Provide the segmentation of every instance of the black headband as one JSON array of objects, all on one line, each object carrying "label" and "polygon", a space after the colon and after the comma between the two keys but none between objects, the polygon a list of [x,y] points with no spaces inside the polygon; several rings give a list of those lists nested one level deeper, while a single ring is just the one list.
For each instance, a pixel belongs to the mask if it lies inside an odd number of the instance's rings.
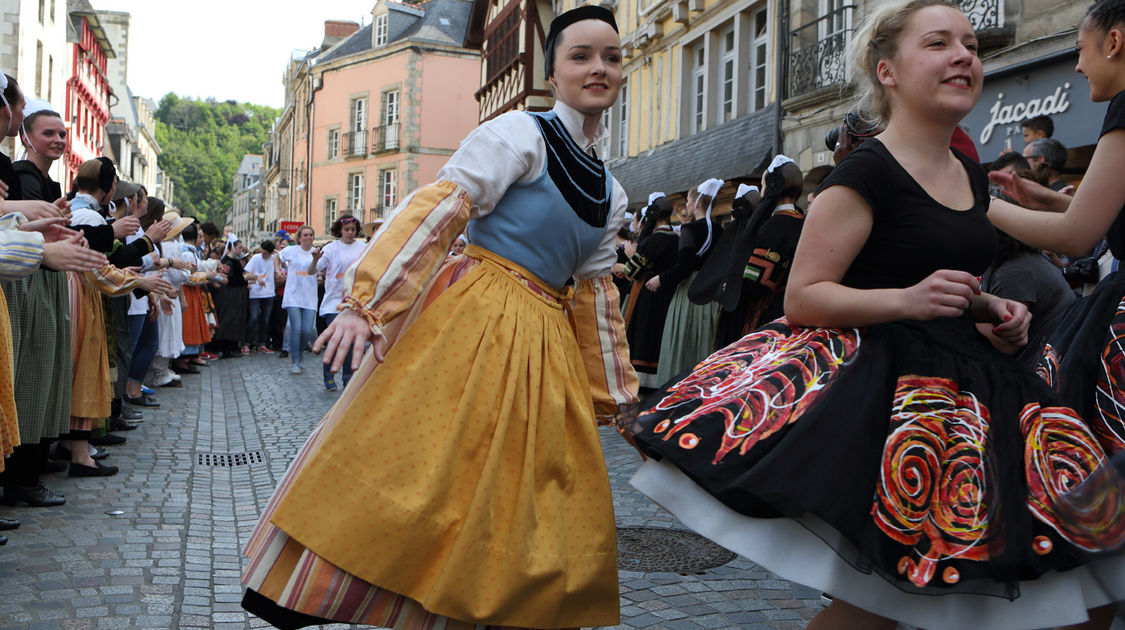
[{"label": "black headband", "polygon": [[545,42],[545,76],[551,76],[553,69],[554,49],[558,38],[563,30],[577,22],[590,19],[603,21],[610,25],[615,32],[619,31],[613,12],[601,6],[585,5],[568,11],[558,16],[551,22]]},{"label": "black headband", "polygon": [[113,161],[108,157],[104,156],[100,156],[94,159],[100,160],[101,164],[99,171],[98,186],[101,191],[108,193],[113,186],[116,175],[116,170]]}]

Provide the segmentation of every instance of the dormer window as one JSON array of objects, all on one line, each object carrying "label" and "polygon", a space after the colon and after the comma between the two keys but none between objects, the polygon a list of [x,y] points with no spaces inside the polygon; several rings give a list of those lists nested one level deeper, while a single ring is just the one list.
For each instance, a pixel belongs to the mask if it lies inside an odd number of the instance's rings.
[{"label": "dormer window", "polygon": [[373,25],[374,33],[373,43],[376,47],[385,45],[387,43],[388,35],[388,17],[386,13],[375,16]]}]

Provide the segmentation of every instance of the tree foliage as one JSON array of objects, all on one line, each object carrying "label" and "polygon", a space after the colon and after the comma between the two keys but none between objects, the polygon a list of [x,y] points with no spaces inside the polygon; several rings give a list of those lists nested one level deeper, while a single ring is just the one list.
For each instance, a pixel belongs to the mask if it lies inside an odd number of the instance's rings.
[{"label": "tree foliage", "polygon": [[156,114],[156,139],[162,150],[159,160],[160,167],[175,183],[175,204],[188,215],[199,217],[203,220],[221,217],[232,205],[232,187],[233,177],[244,154],[260,154],[270,128],[280,111],[271,107],[231,101],[219,102],[212,99],[204,101],[181,97],[169,92],[161,99]]}]

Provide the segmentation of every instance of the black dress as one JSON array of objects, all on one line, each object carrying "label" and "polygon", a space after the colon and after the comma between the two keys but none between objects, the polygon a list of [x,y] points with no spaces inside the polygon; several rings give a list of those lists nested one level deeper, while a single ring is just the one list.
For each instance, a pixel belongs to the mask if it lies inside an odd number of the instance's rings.
[{"label": "black dress", "polygon": [[[632,483],[696,530],[786,578],[820,589],[871,612],[926,628],[1046,627],[1084,620],[1086,608],[1113,601],[1113,596],[1082,591],[1092,583],[1089,553],[1125,542],[1125,499],[1120,492],[1095,496],[1092,506],[1062,493],[1097,472],[1109,474],[1104,453],[1084,423],[1030,370],[992,348],[967,316],[923,322],[900,321],[859,329],[793,328],[782,317],[711,356],[684,378],[665,384],[624,428],[649,457]],[[905,288],[941,269],[960,269],[979,276],[992,259],[997,237],[986,216],[987,178],[979,166],[957,153],[971,179],[975,201],[971,210],[952,210],[936,203],[876,139],[851,154],[821,186],[846,185],[861,194],[875,211],[871,235],[841,282],[855,288]],[[1125,570],[1111,574],[1109,587],[1125,586]],[[1098,560],[1120,569],[1117,555]]]},{"label": "black dress", "polygon": [[212,294],[214,299],[217,317],[217,327],[213,335],[213,341],[215,348],[226,353],[234,353],[238,351],[240,343],[245,340],[249,309],[248,304],[248,284],[244,276],[244,266],[240,259],[229,257],[222,258],[222,264],[229,266],[228,284],[214,289]]},{"label": "black dress", "polygon": [[718,305],[714,303],[698,305],[690,300],[689,293],[692,282],[724,234],[722,226],[716,221],[710,221],[711,241],[708,245],[708,220],[702,217],[681,226],[676,265],[660,275],[661,289],[667,288],[674,291],[666,317],[660,351],[656,385],[662,383],[692,367],[716,349],[715,336],[718,319]]},{"label": "black dress", "polygon": [[[1105,449],[1114,454],[1125,451],[1125,273],[1118,271],[1104,278],[1090,295],[1079,299],[1045,326],[1044,338],[1033,341],[1038,360],[1037,370],[1091,425]],[[1101,134],[1125,127],[1125,90],[1113,97],[1107,110]],[[1113,255],[1118,260],[1125,259],[1125,212],[1119,212],[1106,237]]]},{"label": "black dress", "polygon": [[660,348],[668,309],[676,288],[663,285],[656,291],[650,291],[644,285],[650,279],[671,269],[675,263],[679,239],[670,227],[660,227],[639,242],[635,255],[633,281],[625,314],[626,330],[631,360],[641,388],[655,388],[660,384],[656,376],[660,354]]}]

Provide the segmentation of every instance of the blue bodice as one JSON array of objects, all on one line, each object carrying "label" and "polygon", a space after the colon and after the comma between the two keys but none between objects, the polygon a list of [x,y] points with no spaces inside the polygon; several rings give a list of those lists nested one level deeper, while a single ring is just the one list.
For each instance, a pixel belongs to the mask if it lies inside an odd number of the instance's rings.
[{"label": "blue bodice", "polygon": [[[566,200],[550,176],[546,164],[542,173],[532,182],[513,184],[504,195],[490,214],[469,221],[467,232],[469,242],[503,257],[524,268],[560,292],[582,263],[594,253],[604,237],[607,226],[596,227],[582,220]],[[606,174],[606,196],[612,193],[612,179]],[[552,117],[557,116],[553,111],[543,114],[530,114],[535,116]]]}]

